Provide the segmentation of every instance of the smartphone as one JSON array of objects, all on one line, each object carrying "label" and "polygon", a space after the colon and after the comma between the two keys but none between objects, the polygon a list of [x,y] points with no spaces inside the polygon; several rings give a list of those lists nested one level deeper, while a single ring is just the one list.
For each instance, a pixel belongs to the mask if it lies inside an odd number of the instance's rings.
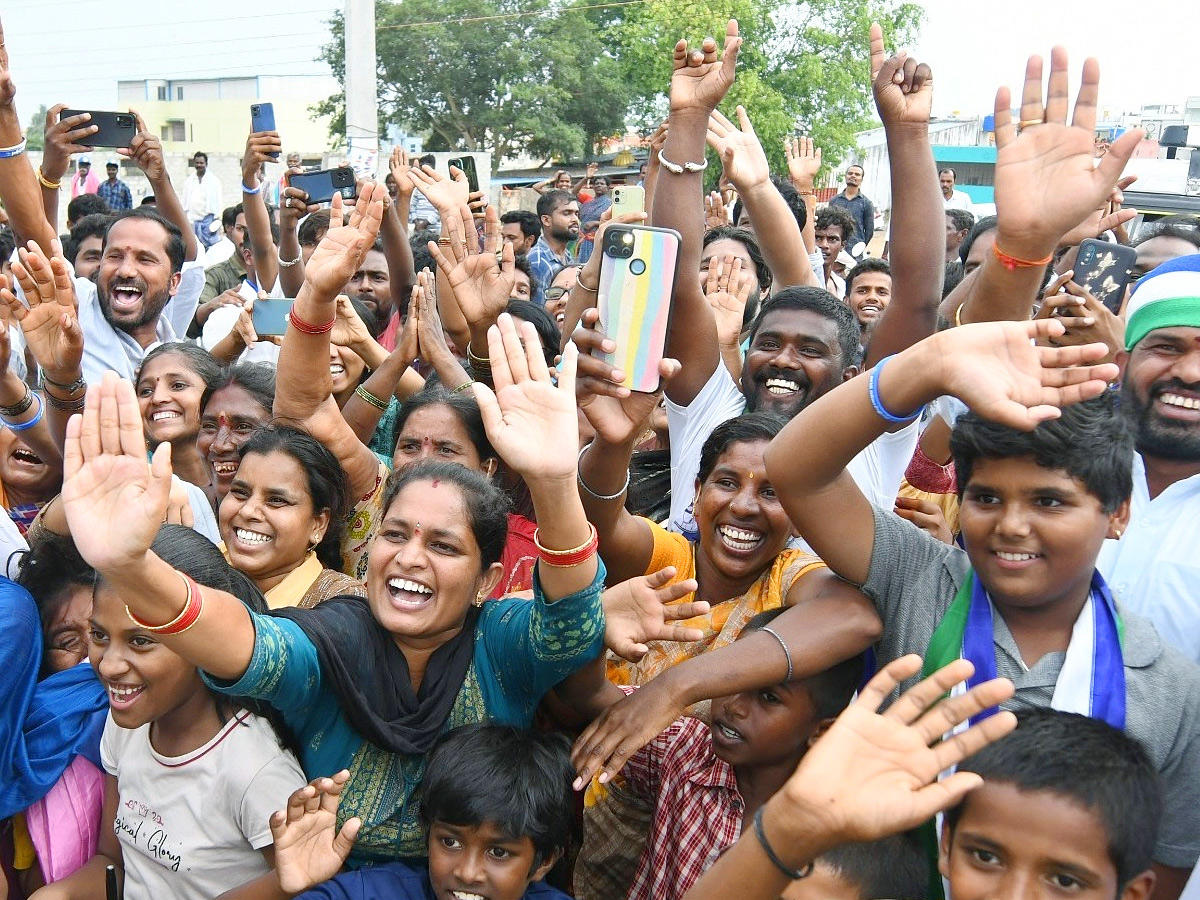
[{"label": "smartphone", "polygon": [[612,187],[610,192],[612,197],[611,206],[611,215],[614,219],[620,215],[632,213],[640,213],[645,211],[645,192],[643,186],[631,185],[621,185]]},{"label": "smartphone", "polygon": [[452,158],[447,161],[447,165],[457,167],[466,175],[470,192],[475,192],[479,191],[479,180],[474,158],[471,156],[466,156],[459,158]]},{"label": "smartphone", "polygon": [[1080,242],[1074,267],[1074,282],[1084,288],[1113,313],[1118,315],[1137,255],[1137,249],[1119,244],[1089,238]]},{"label": "smartphone", "polygon": [[[251,118],[251,133],[272,131],[276,130],[273,103],[257,103],[250,106]],[[274,159],[279,159],[279,152],[269,154]]]},{"label": "smartphone", "polygon": [[285,334],[288,314],[293,303],[293,299],[285,298],[269,299],[259,298],[254,301],[252,312],[252,320],[255,331],[260,338],[274,336],[281,336]]},{"label": "smartphone", "polygon": [[655,392],[660,386],[659,364],[664,354],[681,242],[681,235],[673,230],[646,226],[617,224],[609,226],[604,232],[597,299],[601,326],[616,345],[616,351],[602,358],[625,372],[624,386],[638,392]]},{"label": "smartphone", "polygon": [[91,118],[88,124],[98,126],[98,131],[79,140],[80,145],[91,147],[128,148],[137,132],[136,117],[130,113],[66,109],[59,114],[60,121],[86,112],[90,114]]},{"label": "smartphone", "polygon": [[291,175],[288,184],[308,193],[308,203],[323,203],[331,201],[334,195],[339,194],[344,200],[353,200],[357,198],[357,189],[354,170],[346,166],[314,172]]}]

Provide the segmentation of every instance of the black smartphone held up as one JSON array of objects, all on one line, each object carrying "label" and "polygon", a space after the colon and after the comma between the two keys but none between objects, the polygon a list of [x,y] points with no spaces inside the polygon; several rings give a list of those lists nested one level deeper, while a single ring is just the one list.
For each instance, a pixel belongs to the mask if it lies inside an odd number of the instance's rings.
[{"label": "black smartphone held up", "polygon": [[[251,133],[276,131],[275,117],[272,103],[257,103],[250,106],[251,118]],[[280,154],[276,152],[269,155],[274,159],[278,159]]]},{"label": "black smartphone held up", "polygon": [[1084,288],[1113,313],[1118,315],[1123,301],[1137,253],[1136,248],[1089,238],[1080,242],[1074,267],[1074,282]]},{"label": "black smartphone held up", "polygon": [[59,121],[88,112],[91,118],[87,124],[98,126],[98,131],[79,140],[80,145],[89,147],[128,148],[137,132],[136,117],[131,113],[65,109],[59,115]]},{"label": "black smartphone held up", "polygon": [[314,172],[290,175],[289,185],[307,192],[309,204],[330,202],[337,193],[345,200],[353,200],[357,198],[357,189],[354,170],[346,166]]},{"label": "black smartphone held up", "polygon": [[447,161],[448,167],[453,166],[458,168],[466,175],[470,192],[475,192],[479,191],[479,180],[474,158],[471,155],[458,158],[452,158]]},{"label": "black smartphone held up", "polygon": [[291,298],[259,298],[254,301],[252,312],[252,320],[255,331],[260,338],[285,335],[288,315],[293,303]]}]

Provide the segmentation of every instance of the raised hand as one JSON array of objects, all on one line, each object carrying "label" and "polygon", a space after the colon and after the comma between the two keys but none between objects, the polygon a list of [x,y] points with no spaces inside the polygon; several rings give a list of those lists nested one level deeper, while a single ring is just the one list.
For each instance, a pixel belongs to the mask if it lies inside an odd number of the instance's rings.
[{"label": "raised hand", "polygon": [[669,584],[676,573],[675,567],[668,567],[654,573],[626,580],[605,591],[603,595],[605,618],[605,644],[614,654],[635,663],[649,652],[648,641],[695,641],[703,638],[703,630],[674,624],[709,612],[709,603],[701,601],[680,604],[674,602],[698,589],[694,578]]},{"label": "raised hand", "polygon": [[458,207],[469,202],[469,184],[464,173],[454,168],[449,178],[428,165],[410,168],[410,176],[417,190],[421,192],[438,211],[443,219],[454,214]]},{"label": "raised hand", "polygon": [[353,847],[362,823],[358,817],[348,819],[339,831],[337,827],[337,812],[341,794],[349,778],[349,772],[344,770],[331,777],[317,778],[290,796],[286,810],[275,811],[270,820],[275,857],[275,869],[281,889],[290,895],[301,893],[335,876],[341,868]]},{"label": "raised hand", "polygon": [[72,279],[59,242],[56,238],[52,243],[53,255],[49,259],[34,241],[18,251],[18,260],[12,264],[12,273],[24,292],[28,308],[6,287],[0,291],[0,295],[14,319],[19,322],[33,357],[53,380],[70,382],[78,377],[83,353],[84,337],[78,318],[78,308]]},{"label": "raised hand", "polygon": [[381,223],[383,212],[383,196],[387,194],[384,185],[371,181],[359,183],[359,193],[348,223],[343,224],[343,203],[340,194],[334,194],[331,203],[329,228],[305,267],[305,282],[323,299],[332,300],[352,276],[374,242]]},{"label": "raised hand", "polygon": [[754,283],[753,272],[748,268],[744,268],[741,259],[727,253],[723,258],[710,260],[704,287],[705,297],[713,311],[716,323],[718,339],[722,346],[731,346],[739,343],[745,311]]},{"label": "raised hand", "polygon": [[11,77],[9,69],[9,57],[6,47],[2,23],[0,23],[0,105],[11,105],[15,97],[16,89]]},{"label": "raised hand", "polygon": [[[1061,407],[1099,396],[1118,375],[1117,365],[1109,363],[1091,364],[1105,357],[1109,349],[1102,343],[1071,347],[1036,347],[1030,340],[1060,338],[1066,330],[1061,322],[1054,318],[1015,322],[994,322],[966,325],[939,334],[932,339],[936,344],[944,391],[957,397],[983,417],[1022,430],[1032,430],[1039,422],[1059,417]],[[886,384],[886,372],[881,380]]]},{"label": "raised hand", "polygon": [[723,50],[719,51],[717,41],[712,37],[705,38],[699,47],[690,49],[686,40],[681,40],[676,44],[673,54],[673,70],[669,94],[671,111],[695,110],[706,114],[715,109],[727,93],[735,78],[737,56],[741,44],[737,20],[728,21]]},{"label": "raised hand", "polygon": [[415,184],[411,173],[412,169],[406,151],[400,146],[394,146],[389,159],[389,170],[397,187],[398,198],[412,194]]},{"label": "raised hand", "polygon": [[933,86],[933,76],[928,65],[908,58],[905,50],[887,58],[882,29],[878,24],[872,24],[869,33],[869,46],[872,84],[876,106],[885,127],[901,125],[927,125],[931,113]]},{"label": "raised hand", "polygon": [[[280,195],[280,230],[296,232],[299,220],[305,216],[319,210],[319,204],[309,204],[308,199],[308,193],[290,185],[282,188]],[[288,175],[299,174],[299,169],[289,170]]]},{"label": "raised hand", "polygon": [[505,312],[488,331],[489,354],[494,390],[479,382],[473,383],[488,438],[505,463],[528,482],[538,479],[573,481],[576,473],[576,454],[578,447],[578,425],[575,398],[576,348],[569,344],[563,354],[557,387],[552,382],[537,332],[532,323],[517,320]]},{"label": "raised hand", "polygon": [[336,297],[335,323],[330,335],[330,340],[333,344],[353,349],[373,340],[372,335],[352,304],[349,297],[343,294]]},{"label": "raised hand", "polygon": [[118,149],[118,154],[132,160],[152,183],[160,181],[166,174],[165,158],[160,140],[148,130],[144,121],[139,114],[131,110],[136,119],[137,131],[128,149]]},{"label": "raised hand", "polygon": [[[463,315],[472,327],[487,326],[504,310],[512,294],[515,281],[514,256],[511,243],[502,241],[498,212],[489,206],[484,213],[484,250],[480,252],[472,217],[464,205],[460,204],[443,216],[443,241],[429,243],[428,248],[450,285]],[[498,248],[502,250],[501,259],[497,261],[496,252]]]},{"label": "raised hand", "polygon": [[256,186],[260,180],[261,167],[266,163],[277,161],[282,151],[282,141],[277,131],[251,132],[247,139],[245,151],[242,160],[242,174],[243,184],[252,187]]},{"label": "raised hand", "polygon": [[787,137],[784,142],[785,155],[789,172],[789,179],[797,190],[811,190],[822,163],[822,152],[819,147],[815,147],[812,139],[808,137]]},{"label": "raised hand", "polygon": [[41,169],[44,177],[52,181],[60,180],[67,171],[71,155],[77,153],[90,153],[92,148],[81,143],[83,139],[99,130],[97,126],[90,123],[90,113],[80,113],[59,121],[59,114],[67,108],[67,104],[58,104],[47,110],[44,127],[44,148]]},{"label": "raised hand", "polygon": [[706,229],[718,228],[732,225],[730,212],[726,207],[719,191],[713,191],[704,197],[705,221]]},{"label": "raised hand", "polygon": [[706,143],[718,153],[726,176],[743,196],[756,187],[768,183],[770,179],[770,167],[764,150],[756,135],[744,107],[740,106],[735,107],[740,127],[735,125],[716,109],[710,115]]},{"label": "raised hand", "polygon": [[107,371],[100,385],[89,385],[83,415],[75,415],[68,421],[64,451],[63,507],[78,551],[93,567],[102,572],[142,562],[166,516],[171,485],[170,443],[164,442],[154,452],[151,466],[147,466],[143,421],[132,384]]},{"label": "raised hand", "polygon": [[1114,141],[1098,165],[1094,165],[1094,131],[1099,80],[1099,63],[1094,59],[1085,60],[1071,124],[1067,124],[1069,98],[1066,49],[1057,46],[1051,52],[1051,69],[1045,101],[1042,94],[1043,59],[1035,55],[1028,60],[1018,123],[1012,122],[1010,91],[1004,86],[997,91],[995,105],[997,158],[995,168],[995,196],[998,218],[998,245],[1007,253],[1029,261],[1051,254],[1061,237],[1104,205],[1143,133],[1133,128]]}]

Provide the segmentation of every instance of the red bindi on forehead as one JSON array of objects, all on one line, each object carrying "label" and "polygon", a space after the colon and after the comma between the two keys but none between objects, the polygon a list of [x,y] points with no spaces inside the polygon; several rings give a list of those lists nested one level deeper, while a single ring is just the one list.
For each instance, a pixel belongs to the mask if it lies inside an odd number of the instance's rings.
[{"label": "red bindi on forehead", "polygon": [[433,479],[431,483],[432,488],[437,488],[440,484],[440,479]]}]

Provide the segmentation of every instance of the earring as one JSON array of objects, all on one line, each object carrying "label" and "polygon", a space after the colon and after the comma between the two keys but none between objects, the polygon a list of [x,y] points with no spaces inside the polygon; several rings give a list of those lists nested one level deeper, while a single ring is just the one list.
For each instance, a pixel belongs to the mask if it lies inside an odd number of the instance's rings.
[{"label": "earring", "polygon": [[1124,532],[1120,529],[1116,529],[1115,532],[1114,538],[1118,540],[1120,539],[1123,533]]},{"label": "earring", "polygon": [[474,607],[481,607],[483,604],[483,592],[481,588],[477,593],[473,603]]}]

